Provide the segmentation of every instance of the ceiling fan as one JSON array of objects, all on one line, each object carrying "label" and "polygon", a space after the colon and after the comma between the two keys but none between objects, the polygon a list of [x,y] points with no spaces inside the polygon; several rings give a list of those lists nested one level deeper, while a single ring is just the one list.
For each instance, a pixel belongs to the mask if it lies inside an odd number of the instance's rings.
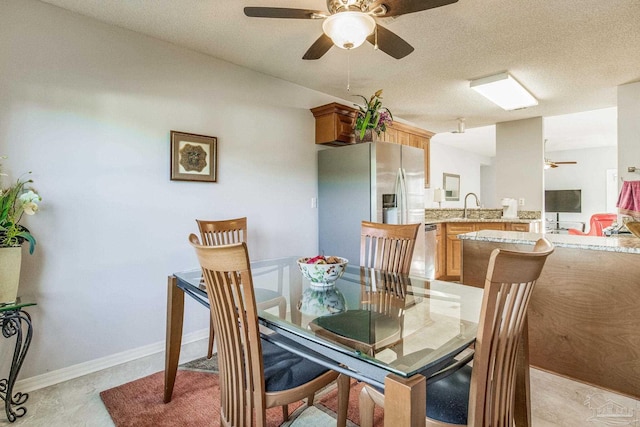
[{"label": "ceiling fan", "polygon": [[575,161],[569,161],[555,162],[545,158],[545,163],[544,168],[547,169],[552,168],[556,168],[559,166],[557,165],[568,164],[577,164],[577,162]]},{"label": "ceiling fan", "polygon": [[323,26],[323,33],[312,45],[302,57],[306,60],[313,60],[321,58],[334,44],[342,49],[352,49],[358,47],[366,40],[376,48],[397,59],[401,59],[411,53],[414,49],[410,44],[394,33],[378,24],[375,18],[394,17],[439,7],[454,3],[459,0],[327,0],[328,13],[315,10],[272,7],[244,7],[244,14],[249,17],[301,19],[324,19]]},{"label": "ceiling fan", "polygon": [[[565,161],[555,162],[545,157],[544,162],[544,169],[557,168],[559,164],[560,165],[565,164],[577,164],[577,162],[575,161]],[[544,142],[545,148],[545,155],[546,153],[546,145],[547,141],[545,138]]]}]

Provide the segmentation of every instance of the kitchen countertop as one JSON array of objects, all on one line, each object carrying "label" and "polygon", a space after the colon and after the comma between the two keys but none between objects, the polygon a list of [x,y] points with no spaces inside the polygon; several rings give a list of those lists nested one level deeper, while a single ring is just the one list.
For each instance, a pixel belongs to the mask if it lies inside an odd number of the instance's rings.
[{"label": "kitchen countertop", "polygon": [[462,240],[469,240],[532,245],[541,237],[545,237],[557,247],[561,247],[602,251],[640,254],[640,238],[630,235],[626,236],[608,237],[585,236],[558,234],[548,234],[505,231],[483,230],[484,231],[472,232],[459,235],[458,238]]},{"label": "kitchen countertop", "polygon": [[518,211],[518,216],[514,218],[502,218],[503,209],[488,209],[482,208],[480,209],[468,208],[466,218],[464,218],[464,209],[460,208],[439,208],[437,209],[425,209],[425,223],[429,224],[448,223],[477,223],[481,222],[492,223],[526,223],[528,224],[542,221],[541,211]]},{"label": "kitchen countertop", "polygon": [[533,219],[511,218],[442,218],[438,219],[430,218],[426,218],[424,222],[428,224],[447,223],[513,223],[530,223],[541,222],[541,219]]}]

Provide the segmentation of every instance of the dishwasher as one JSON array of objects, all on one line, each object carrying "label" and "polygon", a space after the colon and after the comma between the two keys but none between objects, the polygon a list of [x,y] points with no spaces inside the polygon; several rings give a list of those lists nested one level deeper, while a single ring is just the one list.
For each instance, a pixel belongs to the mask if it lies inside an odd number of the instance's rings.
[{"label": "dishwasher", "polygon": [[437,251],[436,242],[437,224],[425,224],[425,245],[424,249],[425,253],[425,277],[429,279],[435,279],[436,263],[436,257]]}]

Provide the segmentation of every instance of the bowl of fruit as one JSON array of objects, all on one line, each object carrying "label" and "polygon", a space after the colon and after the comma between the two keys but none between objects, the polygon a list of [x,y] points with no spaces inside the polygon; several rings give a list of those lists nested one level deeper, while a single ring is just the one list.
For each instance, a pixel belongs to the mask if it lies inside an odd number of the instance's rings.
[{"label": "bowl of fruit", "polygon": [[300,270],[305,278],[309,280],[312,287],[325,287],[332,286],[336,280],[342,276],[348,262],[347,259],[335,256],[327,256],[319,255],[311,258],[300,258],[297,262]]}]

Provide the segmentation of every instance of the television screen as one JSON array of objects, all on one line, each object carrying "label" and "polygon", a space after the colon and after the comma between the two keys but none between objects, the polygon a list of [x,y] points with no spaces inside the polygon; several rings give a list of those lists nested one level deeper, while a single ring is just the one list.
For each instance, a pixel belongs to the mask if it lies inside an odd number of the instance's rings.
[{"label": "television screen", "polygon": [[581,213],[581,190],[545,190],[545,212],[562,213]]}]

